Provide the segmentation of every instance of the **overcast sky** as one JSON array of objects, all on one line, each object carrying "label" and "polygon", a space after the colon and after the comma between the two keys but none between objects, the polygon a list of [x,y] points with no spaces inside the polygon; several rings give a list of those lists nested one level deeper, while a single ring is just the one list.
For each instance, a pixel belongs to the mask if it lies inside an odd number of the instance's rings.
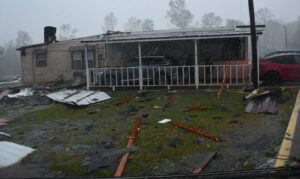
[{"label": "overcast sky", "polygon": [[[93,35],[102,33],[102,26],[104,23],[104,16],[113,11],[118,21],[117,30],[123,30],[124,25],[130,16],[134,16],[142,19],[147,18],[154,20],[155,25],[155,29],[175,28],[165,18],[169,0],[0,0],[0,45],[16,38],[17,31],[20,30],[27,32],[32,38],[34,43],[39,43],[43,41],[43,27],[48,25],[58,27],[63,24],[68,24],[78,29],[77,37]],[[201,21],[201,17],[204,13],[213,12],[217,15],[221,16],[223,20],[230,18],[241,20],[245,22],[249,22],[248,15],[248,0],[186,0],[186,6],[194,15],[194,21]],[[276,18],[286,22],[297,20],[300,15],[300,0],[254,0],[255,9],[264,8],[268,8],[272,11]]]}]

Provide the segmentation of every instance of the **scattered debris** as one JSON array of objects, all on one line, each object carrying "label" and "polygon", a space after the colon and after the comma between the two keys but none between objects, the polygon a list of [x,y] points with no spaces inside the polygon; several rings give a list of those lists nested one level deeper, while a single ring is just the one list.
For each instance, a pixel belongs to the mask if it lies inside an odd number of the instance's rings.
[{"label": "scattered debris", "polygon": [[165,103],[164,108],[169,108],[174,102],[176,98],[176,95],[172,95],[172,96],[168,98],[167,102]]},{"label": "scattered debris", "polygon": [[92,91],[80,90],[81,91],[73,90],[64,90],[49,94],[46,96],[55,101],[57,101],[63,103],[69,104],[71,105],[84,106],[107,100],[112,98],[110,96],[103,92],[96,91]]},{"label": "scattered debris", "polygon": [[9,90],[5,90],[1,92],[0,95],[0,101],[4,96],[8,96],[6,95],[10,94],[11,91]]},{"label": "scattered debris", "polygon": [[265,98],[257,98],[250,100],[246,106],[245,111],[247,113],[261,113],[272,114],[276,114],[277,112],[276,102],[269,96]]},{"label": "scattered debris", "polygon": [[10,98],[15,98],[23,96],[32,96],[34,91],[33,90],[32,88],[24,88],[26,89],[22,89],[19,93],[13,94],[8,94],[7,96]]},{"label": "scattered debris", "polygon": [[224,141],[221,138],[214,136],[205,131],[201,130],[202,129],[192,127],[178,121],[173,120],[169,119],[164,119],[160,121],[157,123],[161,123],[161,124],[165,123],[169,123],[177,127],[179,127],[185,129],[189,131],[197,134],[208,138],[215,141]]},{"label": "scattered debris", "polygon": [[4,119],[1,119],[0,117],[0,126],[3,126],[8,124],[8,120]]},{"label": "scattered debris", "polygon": [[227,80],[228,71],[228,67],[225,67],[225,71],[223,75],[223,80],[221,84],[220,88],[217,95],[218,95],[218,100],[220,98],[221,94],[225,87]]},{"label": "scattered debris", "polygon": [[177,148],[178,145],[182,144],[182,143],[180,139],[181,138],[176,137],[174,138],[172,138],[169,143],[169,147],[170,146],[174,148]]},{"label": "scattered debris", "polygon": [[184,112],[189,112],[195,110],[207,110],[208,108],[207,107],[197,103],[193,104],[191,106],[187,107],[182,111]]},{"label": "scattered debris", "polygon": [[100,144],[96,145],[96,150],[93,152],[91,156],[85,158],[81,163],[82,166],[87,166],[88,169],[87,170],[88,173],[91,172],[98,170],[100,168],[111,166],[114,166],[117,160],[123,155],[130,152],[134,152],[138,151],[138,147],[133,146],[122,149],[110,151],[107,151],[103,145],[98,145]]},{"label": "scattered debris", "polygon": [[9,134],[4,132],[0,132],[0,134],[5,136],[10,137],[10,135]]},{"label": "scattered debris", "polygon": [[153,106],[153,109],[162,109],[162,107],[160,106]]},{"label": "scattered debris", "polygon": [[129,105],[126,110],[119,112],[119,117],[120,115],[119,119],[121,120],[125,120],[127,117],[135,115],[139,110],[139,107],[133,105]]},{"label": "scattered debris", "polygon": [[129,97],[125,97],[124,99],[117,100],[115,103],[115,105],[119,105],[118,106],[128,102],[134,98],[131,96],[127,96]]},{"label": "scattered debris", "polygon": [[199,144],[204,144],[205,143],[205,139],[200,137],[198,137],[195,141],[196,144],[201,145]]},{"label": "scattered debris", "polygon": [[197,168],[193,170],[193,173],[196,173],[194,174],[202,172],[207,165],[211,160],[213,158],[216,156],[217,152],[211,152],[200,164]]},{"label": "scattered debris", "polygon": [[[134,146],[133,145],[138,134],[138,131],[141,124],[142,118],[140,117],[136,117],[135,120],[133,129],[130,137],[129,138],[127,146],[128,147]],[[116,170],[114,175],[115,177],[119,177],[122,176],[124,169],[126,165],[127,160],[130,154],[131,153],[126,153],[122,158]]]},{"label": "scattered debris", "polygon": [[250,94],[243,98],[245,100],[249,100],[254,98],[259,97],[270,94],[270,91],[263,91],[260,89],[257,89],[253,90]]},{"label": "scattered debris", "polygon": [[25,157],[35,151],[35,149],[21,145],[14,143],[5,141],[1,141],[0,144],[0,168],[8,167],[9,166],[14,164],[18,162]]}]

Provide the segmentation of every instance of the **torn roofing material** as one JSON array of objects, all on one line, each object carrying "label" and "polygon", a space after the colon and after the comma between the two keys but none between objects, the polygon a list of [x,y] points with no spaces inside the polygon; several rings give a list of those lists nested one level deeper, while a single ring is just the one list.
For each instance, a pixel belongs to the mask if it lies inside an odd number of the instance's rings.
[{"label": "torn roofing material", "polygon": [[63,90],[61,91],[55,92],[47,95],[49,98],[55,101],[72,105],[83,106],[88,105],[99,102],[111,99],[111,97],[105,93],[103,92],[96,91],[76,90]]},{"label": "torn roofing material", "polygon": [[21,145],[14,143],[5,141],[1,141],[0,144],[0,168],[8,167],[9,166],[14,164],[18,162],[28,155],[35,151],[35,149]]}]

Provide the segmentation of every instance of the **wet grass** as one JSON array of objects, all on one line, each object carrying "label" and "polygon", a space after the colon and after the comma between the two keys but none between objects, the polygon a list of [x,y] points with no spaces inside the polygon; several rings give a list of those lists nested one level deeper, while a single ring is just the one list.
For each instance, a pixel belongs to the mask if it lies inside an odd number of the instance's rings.
[{"label": "wet grass", "polygon": [[[59,173],[61,172],[71,176],[112,176],[114,171],[107,169],[102,169],[97,172],[86,174],[86,168],[80,165],[81,160],[89,153],[87,152],[75,155],[70,151],[71,146],[75,144],[87,144],[91,145],[104,141],[108,138],[112,138],[115,142],[117,148],[124,148],[127,144],[129,134],[130,135],[135,115],[141,115],[148,114],[148,117],[143,119],[135,145],[139,146],[140,150],[130,156],[126,166],[125,175],[130,176],[135,176],[141,174],[149,174],[159,168],[163,159],[168,159],[175,162],[179,160],[184,156],[195,153],[220,150],[224,144],[208,140],[203,145],[196,144],[195,141],[199,136],[167,124],[158,124],[157,121],[167,118],[182,121],[183,118],[187,119],[185,123],[202,129],[215,135],[220,136],[226,140],[228,136],[226,129],[231,127],[230,121],[235,120],[241,121],[246,120],[257,120],[263,116],[263,114],[247,114],[243,113],[245,103],[242,99],[244,94],[229,92],[224,92],[219,100],[215,92],[207,93],[194,91],[180,92],[176,93],[176,99],[174,103],[170,108],[164,109],[154,109],[153,106],[163,106],[170,96],[163,91],[159,91],[147,94],[147,101],[143,101],[141,97],[136,97],[136,93],[131,91],[109,93],[113,100],[101,103],[88,107],[82,108],[74,107],[62,104],[56,104],[48,108],[42,110],[29,113],[12,123],[9,127],[28,126],[33,125],[27,128],[27,131],[35,128],[35,125],[42,127],[53,126],[51,124],[63,121],[66,123],[79,123],[78,129],[69,126],[64,124],[57,125],[47,133],[55,139],[50,141],[46,140],[43,145],[49,145],[49,148],[56,144],[64,144],[65,150],[59,153],[47,153],[46,160],[53,162],[53,170]],[[139,107],[138,113],[121,120],[119,113],[126,110],[130,105]],[[195,103],[199,103],[209,108],[203,111],[182,112],[184,108]],[[292,103],[285,103],[279,104],[280,113],[288,114],[293,110],[289,107]],[[114,105],[115,100],[124,98],[128,96],[134,96],[132,100],[120,106]],[[17,140],[24,140],[24,135],[19,131],[24,129],[20,128],[12,132]],[[86,134],[82,134],[82,126],[92,125],[94,127]],[[176,138],[181,142],[176,148],[170,146],[170,141]]]}]

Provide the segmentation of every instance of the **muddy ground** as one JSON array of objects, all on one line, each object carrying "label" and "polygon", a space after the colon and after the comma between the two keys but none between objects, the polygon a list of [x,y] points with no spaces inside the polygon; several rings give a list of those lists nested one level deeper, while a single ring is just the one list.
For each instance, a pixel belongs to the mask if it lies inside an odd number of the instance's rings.
[{"label": "muddy ground", "polygon": [[[204,170],[208,172],[215,171],[229,171],[262,168],[268,168],[273,164],[290,117],[296,95],[295,91],[286,91],[277,104],[279,110],[277,115],[257,114],[247,114],[243,112],[246,104],[242,99],[246,94],[226,92],[217,100],[216,90],[201,90],[197,91],[175,91],[171,92],[157,91],[141,94],[134,91],[110,92],[112,100],[83,108],[54,103],[47,98],[37,95],[15,99],[4,98],[0,102],[0,117],[10,120],[9,124],[1,128],[0,131],[9,133],[12,137],[8,138],[1,137],[1,140],[11,141],[16,143],[35,148],[35,152],[16,165],[0,170],[0,177],[53,177],[76,176],[112,176],[122,154],[122,149],[127,146],[128,137],[131,132],[135,116],[143,116],[142,124],[135,144],[136,148],[129,158],[124,175],[129,176],[177,174],[190,173],[211,151],[216,151],[217,155]],[[165,118],[171,118],[202,129],[222,138],[224,142],[216,142],[170,125],[171,124],[158,124],[157,121]],[[195,103],[205,105],[208,109],[202,111],[198,110],[189,112],[182,112],[186,107]],[[170,108],[160,109],[172,94],[177,96]],[[128,97],[134,97],[128,102],[120,106],[115,105],[116,100]],[[100,154],[108,154],[109,157],[98,161],[92,161]]]}]

